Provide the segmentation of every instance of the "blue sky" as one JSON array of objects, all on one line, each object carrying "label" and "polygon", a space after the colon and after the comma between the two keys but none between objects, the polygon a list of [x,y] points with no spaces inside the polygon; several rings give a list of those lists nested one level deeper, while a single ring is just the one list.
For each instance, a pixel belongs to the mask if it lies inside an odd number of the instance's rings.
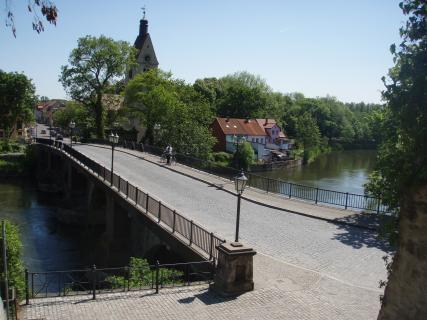
[{"label": "blue sky", "polygon": [[299,91],[310,97],[332,95],[345,102],[380,102],[383,86],[381,78],[392,65],[392,57],[389,51],[390,44],[399,42],[399,28],[406,19],[397,5],[400,0],[308,0],[304,1],[272,0],[257,1],[247,0],[149,0],[137,1],[131,0],[113,1],[55,0],[59,11],[59,20],[56,28],[47,24],[45,33],[37,34],[31,28],[31,17],[26,10],[26,1],[13,0],[17,30],[17,38],[2,24],[0,31],[0,70],[23,72],[33,79],[39,95],[45,95],[51,98],[65,98],[66,94],[58,81],[60,66],[66,64],[71,50],[76,46],[78,38],[87,35],[99,36],[103,34],[117,40],[124,40],[133,43],[137,35],[142,12],[141,7],[146,6],[150,32],[160,67],[191,83],[197,78],[218,77],[244,70],[262,76],[274,90],[285,93]]}]

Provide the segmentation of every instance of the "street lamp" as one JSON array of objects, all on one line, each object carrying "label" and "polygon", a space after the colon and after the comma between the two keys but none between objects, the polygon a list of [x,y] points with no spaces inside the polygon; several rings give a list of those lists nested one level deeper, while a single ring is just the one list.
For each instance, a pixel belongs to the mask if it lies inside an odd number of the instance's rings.
[{"label": "street lamp", "polygon": [[76,123],[72,120],[69,125],[69,126],[71,130],[71,135],[70,139],[71,137],[70,141],[71,139],[71,144],[70,144],[72,148],[73,136],[73,129],[74,129],[76,124],[74,124]]},{"label": "street lamp", "polygon": [[49,135],[51,141],[52,139],[52,125],[53,123],[52,114],[49,119]]},{"label": "street lamp", "polygon": [[111,134],[109,136],[109,141],[111,142],[112,146],[112,152],[111,169],[111,185],[113,185],[113,177],[114,159],[114,150],[115,146],[118,142],[119,141],[119,137],[116,132],[116,134],[113,134],[111,131]]},{"label": "street lamp", "polygon": [[238,242],[239,234],[240,213],[240,210],[241,196],[246,186],[247,180],[248,180],[246,176],[244,175],[243,168],[238,175],[234,177],[235,187],[235,189],[237,193],[238,198],[237,205],[237,212],[236,225],[235,242]]}]

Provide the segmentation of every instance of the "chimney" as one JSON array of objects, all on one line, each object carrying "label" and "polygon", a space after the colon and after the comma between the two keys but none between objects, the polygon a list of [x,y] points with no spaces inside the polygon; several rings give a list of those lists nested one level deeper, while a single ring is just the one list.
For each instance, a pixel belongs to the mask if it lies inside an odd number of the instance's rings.
[{"label": "chimney", "polygon": [[140,23],[139,36],[143,36],[148,33],[148,21],[144,19],[140,20]]},{"label": "chimney", "polygon": [[265,119],[265,124],[263,125],[267,125],[268,123],[268,118]]},{"label": "chimney", "polygon": [[228,121],[230,120],[228,116],[225,121],[228,122],[230,122]]}]

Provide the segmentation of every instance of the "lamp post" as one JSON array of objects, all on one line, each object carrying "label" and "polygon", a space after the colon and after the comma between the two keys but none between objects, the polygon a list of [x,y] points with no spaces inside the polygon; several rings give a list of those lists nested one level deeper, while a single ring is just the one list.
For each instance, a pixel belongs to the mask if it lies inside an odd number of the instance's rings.
[{"label": "lamp post", "polygon": [[116,144],[117,144],[119,140],[119,136],[117,134],[113,134],[111,131],[111,134],[109,136],[109,141],[111,142],[112,146],[112,151],[111,168],[111,185],[113,185],[113,178],[114,160],[114,149]]},{"label": "lamp post", "polygon": [[237,193],[238,198],[237,203],[237,210],[236,225],[235,242],[238,242],[239,238],[239,234],[240,214],[240,209],[241,197],[246,185],[248,178],[244,175],[243,168],[238,175],[234,177],[235,187],[235,189]]},{"label": "lamp post", "polygon": [[52,123],[53,125],[52,114],[49,119],[49,137],[51,141],[52,139],[52,131],[51,133],[52,129]]},{"label": "lamp post", "polygon": [[71,130],[70,142],[70,146],[72,147],[73,137],[73,131],[75,127],[75,125],[76,125],[74,121],[72,120],[69,125],[69,126]]}]

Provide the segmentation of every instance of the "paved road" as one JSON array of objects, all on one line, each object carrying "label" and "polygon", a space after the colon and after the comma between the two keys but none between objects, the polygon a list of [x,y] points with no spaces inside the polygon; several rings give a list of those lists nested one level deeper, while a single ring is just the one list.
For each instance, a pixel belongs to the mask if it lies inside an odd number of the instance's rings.
[{"label": "paved road", "polygon": [[[387,277],[382,257],[386,254],[386,246],[378,240],[372,231],[345,225],[338,225],[273,209],[243,201],[241,211],[240,234],[242,243],[253,246],[257,251],[289,264],[312,271],[322,276],[356,288],[378,292],[378,281]],[[151,163],[120,152],[115,152],[115,172],[147,192],[157,197],[189,218],[196,221],[210,230],[229,240],[234,238],[236,207],[236,197],[206,184],[163,168]],[[110,166],[111,150],[85,145],[76,145],[78,150],[107,167]]]}]

